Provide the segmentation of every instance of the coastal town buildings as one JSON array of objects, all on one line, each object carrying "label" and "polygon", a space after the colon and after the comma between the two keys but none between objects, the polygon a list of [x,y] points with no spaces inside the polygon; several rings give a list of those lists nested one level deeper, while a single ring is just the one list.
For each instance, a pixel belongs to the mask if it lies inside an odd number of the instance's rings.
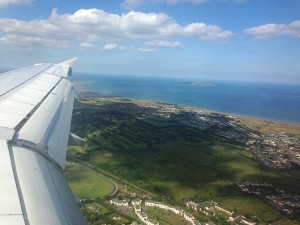
[{"label": "coastal town buildings", "polygon": [[117,206],[123,206],[128,207],[129,205],[129,200],[127,199],[120,200],[115,198],[115,199],[110,200],[110,203]]},{"label": "coastal town buildings", "polygon": [[297,194],[289,193],[282,188],[278,186],[268,183],[264,182],[262,183],[247,181],[243,182],[239,182],[238,186],[242,191],[250,195],[255,195],[263,199],[267,199],[268,200],[278,209],[283,212],[287,214],[291,214],[295,211],[299,209],[300,209],[300,199]]}]

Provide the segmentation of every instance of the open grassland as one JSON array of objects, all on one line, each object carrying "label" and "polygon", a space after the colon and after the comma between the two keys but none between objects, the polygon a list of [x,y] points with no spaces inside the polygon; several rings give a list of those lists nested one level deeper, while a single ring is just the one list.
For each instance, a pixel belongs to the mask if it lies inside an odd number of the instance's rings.
[{"label": "open grassland", "polygon": [[239,118],[238,118],[242,123],[243,124],[248,127],[263,134],[269,135],[270,134],[282,132],[291,134],[292,135],[297,138],[300,138],[300,124],[289,124],[278,122],[270,121],[259,119],[251,118],[241,117]]},{"label": "open grassland", "polygon": [[298,220],[299,221],[293,220],[288,220],[286,221],[282,222],[284,223],[280,223],[280,225],[300,225],[300,221]]},{"label": "open grassland", "polygon": [[94,173],[93,172],[86,169],[82,166],[80,164],[74,163],[76,164],[69,164],[64,172],[68,182],[72,190],[77,197],[84,198],[88,198],[88,199],[101,197],[105,196],[109,194],[113,191],[113,185],[104,179]]},{"label": "open grassland", "polygon": [[157,220],[160,223],[158,224],[174,225],[178,225],[189,224],[188,222],[184,221],[182,217],[173,213],[169,212],[165,210],[161,210],[150,208],[145,207],[143,210],[149,217],[149,218]]},{"label": "open grassland", "polygon": [[[75,108],[72,128],[74,132],[84,136],[88,142],[83,148],[70,150],[71,154],[87,162],[95,167],[109,172],[122,179],[127,180],[142,188],[161,196],[167,196],[168,200],[183,206],[183,199],[188,198],[198,201],[214,200],[218,202],[224,207],[242,214],[257,217],[260,222],[267,223],[277,221],[285,216],[280,213],[272,206],[256,197],[247,195],[241,192],[237,186],[237,182],[248,180],[262,182],[269,182],[282,186],[288,190],[296,190],[300,188],[300,171],[281,171],[262,168],[253,154],[245,150],[245,146],[184,125],[172,120],[146,116],[139,112],[138,107],[131,101],[125,103],[113,102],[106,104],[97,101],[97,105],[79,105]],[[132,106],[132,111],[128,110],[128,105]]]},{"label": "open grassland", "polygon": [[274,210],[273,210],[272,206],[266,204],[260,200],[256,198],[251,198],[248,196],[233,196],[229,199],[220,199],[219,202],[222,205],[226,206],[226,208],[232,211],[238,211],[243,215],[247,215],[245,216],[250,217],[254,215],[258,217],[259,218],[264,218],[264,222],[269,223],[270,223],[277,220],[281,217],[281,215],[278,211]]}]

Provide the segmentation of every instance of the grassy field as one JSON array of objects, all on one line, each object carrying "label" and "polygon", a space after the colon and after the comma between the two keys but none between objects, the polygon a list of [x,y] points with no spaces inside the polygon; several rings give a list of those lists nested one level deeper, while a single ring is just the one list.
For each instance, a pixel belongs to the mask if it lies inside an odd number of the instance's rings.
[{"label": "grassy field", "polygon": [[266,135],[274,133],[283,132],[291,134],[296,138],[300,138],[300,124],[288,124],[279,122],[269,121],[264,120],[260,119],[241,117],[240,116],[239,120],[248,127],[254,130]]},{"label": "grassy field", "polygon": [[104,179],[92,172],[86,169],[82,166],[80,164],[74,163],[76,164],[69,164],[66,169],[64,173],[71,188],[73,192],[77,197],[84,198],[89,198],[87,199],[102,197],[107,195],[113,191],[113,185]]},{"label": "grassy field", "polygon": [[125,103],[113,102],[104,105],[97,102],[98,106],[79,106],[75,108],[72,128],[76,133],[80,132],[88,141],[86,146],[81,149],[71,149],[70,153],[98,168],[108,171],[114,175],[129,181],[160,196],[167,196],[167,200],[183,205],[183,199],[188,198],[198,201],[215,200],[225,207],[241,214],[257,217],[259,221],[265,224],[276,221],[285,216],[278,212],[274,207],[255,197],[246,195],[237,188],[237,182],[249,180],[254,181],[270,182],[291,190],[299,189],[300,179],[299,171],[285,172],[261,168],[255,156],[250,152],[245,150],[244,146],[196,129],[185,126],[173,121],[144,116],[144,112],[130,101]]},{"label": "grassy field", "polygon": [[160,223],[158,224],[169,225],[180,225],[189,224],[189,223],[183,220],[182,217],[170,212],[164,210],[160,210],[151,208],[144,207],[143,210],[149,217],[149,218],[157,220]]},{"label": "grassy field", "polygon": [[300,221],[292,220],[288,220],[282,223],[279,224],[281,225],[299,225],[300,223]]}]

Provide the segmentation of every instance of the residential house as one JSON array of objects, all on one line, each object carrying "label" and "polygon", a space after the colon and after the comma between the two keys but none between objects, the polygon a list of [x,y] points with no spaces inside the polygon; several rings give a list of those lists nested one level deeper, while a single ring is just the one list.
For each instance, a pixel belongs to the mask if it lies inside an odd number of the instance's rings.
[{"label": "residential house", "polygon": [[231,216],[233,213],[223,208],[218,206],[219,205],[215,205],[215,209],[219,211],[223,212],[229,216]]},{"label": "residential house", "polygon": [[121,216],[118,214],[113,214],[113,218],[112,216],[113,220],[121,220]]},{"label": "residential house", "polygon": [[114,205],[121,206],[123,206],[128,207],[129,205],[129,200],[128,199],[120,200],[115,198],[115,199],[110,200],[110,203]]}]

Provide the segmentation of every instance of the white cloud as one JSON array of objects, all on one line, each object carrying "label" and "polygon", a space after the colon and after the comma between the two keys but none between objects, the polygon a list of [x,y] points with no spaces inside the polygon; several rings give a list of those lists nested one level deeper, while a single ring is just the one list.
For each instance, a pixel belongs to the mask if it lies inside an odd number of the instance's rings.
[{"label": "white cloud", "polygon": [[177,41],[173,42],[169,41],[149,41],[145,43],[147,44],[145,45],[159,47],[174,48],[178,48],[183,47],[181,43]]},{"label": "white cloud", "polygon": [[112,50],[118,47],[117,44],[107,44],[101,48],[103,49],[101,50],[106,50],[107,51]]},{"label": "white cloud", "polygon": [[184,27],[183,30],[184,34],[186,34],[186,36],[194,36],[198,37],[203,40],[223,41],[226,41],[234,35],[231,31],[221,31],[223,30],[219,27],[215,25],[207,25],[204,23],[193,23]]},{"label": "white cloud", "polygon": [[28,4],[34,1],[32,0],[0,0],[0,8],[8,7],[9,5],[20,4]]},{"label": "white cloud", "polygon": [[85,42],[81,42],[83,43],[80,43],[80,49],[86,49],[91,50],[96,48],[97,47],[93,44]]},{"label": "white cloud", "polygon": [[[54,9],[48,19],[37,19],[28,21],[4,18],[0,18],[0,32],[3,39],[10,39],[9,44],[15,44],[34,45],[36,44],[48,47],[63,47],[76,45],[88,49],[92,49],[94,44],[98,42],[111,43],[115,43],[119,41],[125,42],[129,42],[137,40],[143,40],[148,41],[160,39],[167,39],[189,37],[195,37],[202,40],[219,41],[217,42],[228,41],[234,34],[230,31],[224,31],[219,27],[215,25],[208,25],[204,23],[195,23],[184,25],[179,24],[171,17],[163,13],[145,13],[133,11],[119,15],[108,13],[102,10],[94,9],[81,9],[72,14],[59,14]],[[113,47],[113,45],[109,45],[104,49]],[[162,45],[171,43],[159,43]]]},{"label": "white cloud", "polygon": [[289,24],[269,24],[261,25],[259,26],[246,29],[244,31],[245,34],[250,35],[257,39],[268,39],[275,36],[288,36],[296,38],[300,38],[300,20],[295,20],[297,21],[294,21]]},{"label": "white cloud", "polygon": [[[152,4],[157,3],[166,4],[170,4],[187,3],[196,4],[200,4],[211,1],[213,0],[125,0],[120,4],[126,9],[134,9],[146,4]],[[214,0],[217,1],[229,2],[238,3],[243,3],[249,0]]]},{"label": "white cloud", "polygon": [[67,48],[70,46],[68,42],[63,40],[58,40],[46,38],[38,37],[33,37],[22,35],[9,35],[1,37],[0,38],[0,45],[10,45],[16,47],[20,47],[24,45],[28,45],[36,47],[41,46],[45,47],[49,47],[54,48],[52,47],[59,48]]},{"label": "white cloud", "polygon": [[118,46],[117,44],[107,44],[102,47],[99,47],[91,43],[85,42],[83,42],[79,44],[79,48],[83,50],[87,50],[104,51],[110,51],[119,47]]},{"label": "white cloud", "polygon": [[175,4],[185,2],[196,4],[204,3],[205,2],[210,1],[208,0],[124,0],[121,5],[125,8],[128,9],[133,9],[141,6],[146,4],[153,3],[160,3],[171,4]]},{"label": "white cloud", "polygon": [[153,48],[138,48],[137,51],[144,52],[154,52],[158,50],[154,48]]}]

